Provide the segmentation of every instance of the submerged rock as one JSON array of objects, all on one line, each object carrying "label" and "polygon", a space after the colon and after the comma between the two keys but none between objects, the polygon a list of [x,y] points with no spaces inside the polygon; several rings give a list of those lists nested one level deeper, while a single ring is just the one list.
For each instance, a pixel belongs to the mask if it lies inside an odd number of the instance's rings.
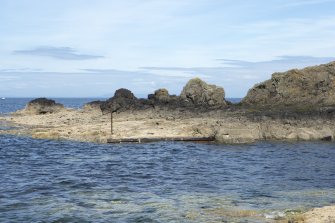
[{"label": "submerged rock", "polygon": [[23,111],[24,113],[31,114],[46,114],[55,113],[64,110],[64,106],[62,104],[58,103],[57,103],[53,100],[45,98],[39,98],[32,100],[29,102],[28,103]]},{"label": "submerged rock", "polygon": [[210,85],[198,78],[194,78],[189,81],[183,89],[181,93],[180,98],[189,105],[199,106],[218,107],[225,106],[228,104],[225,100],[225,93],[223,88],[215,85]]},{"label": "submerged rock", "polygon": [[281,107],[285,106],[294,107],[298,107],[304,109],[310,109],[314,106],[320,107],[331,106],[335,106],[335,61],[327,64],[305,68],[300,70],[296,69],[281,73],[274,73],[271,79],[256,85],[251,89],[248,92],[247,96],[242,100],[242,104],[249,105],[270,107]]}]

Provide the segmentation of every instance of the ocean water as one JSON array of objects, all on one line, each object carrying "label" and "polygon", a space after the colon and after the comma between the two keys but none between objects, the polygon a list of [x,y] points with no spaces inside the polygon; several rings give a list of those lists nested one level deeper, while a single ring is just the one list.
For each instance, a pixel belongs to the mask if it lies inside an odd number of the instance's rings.
[{"label": "ocean water", "polygon": [[[272,142],[260,142],[248,145],[224,145],[200,143],[180,143],[166,142],[142,144],[99,144],[62,141],[39,140],[26,137],[0,135],[0,222],[266,222],[270,219],[289,211],[296,211],[335,203],[335,144],[324,142],[304,142],[294,143]],[[23,107],[26,101],[22,99],[9,99],[1,101],[0,110],[4,113]],[[80,107],[85,99],[64,99],[71,107]]]}]

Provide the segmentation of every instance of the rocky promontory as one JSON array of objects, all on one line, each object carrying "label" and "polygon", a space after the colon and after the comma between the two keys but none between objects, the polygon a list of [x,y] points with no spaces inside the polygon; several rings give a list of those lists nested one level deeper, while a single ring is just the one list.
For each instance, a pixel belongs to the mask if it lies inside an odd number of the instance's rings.
[{"label": "rocky promontory", "polygon": [[[168,90],[163,88],[155,91],[145,99],[137,98],[130,90],[122,88],[117,90],[114,96],[104,101],[95,101],[85,104],[82,109],[68,109],[53,100],[41,98],[30,101],[24,109],[7,117],[0,117],[4,121],[10,122],[13,126],[20,127],[10,130],[2,130],[2,133],[29,135],[38,138],[65,139],[84,141],[106,142],[108,138],[149,138],[180,137],[214,137],[218,143],[250,143],[260,140],[323,140],[330,141],[334,140],[335,128],[335,88],[334,84],[335,74],[335,62],[328,64],[306,68],[301,70],[292,70],[282,73],[275,73],[270,80],[261,83],[250,89],[246,97],[238,104],[233,104],[225,99],[225,92],[223,88],[215,85],[209,84],[197,78],[188,81],[179,95],[171,95]],[[111,133],[110,112],[113,112],[113,136]]]},{"label": "rocky promontory", "polygon": [[194,78],[189,81],[183,89],[180,95],[181,100],[189,104],[197,106],[212,107],[219,107],[217,108],[223,107],[227,105],[227,103],[225,100],[225,92],[223,88],[215,85],[210,85],[198,78]]},{"label": "rocky promontory", "polygon": [[64,105],[55,102],[55,100],[44,98],[36,98],[38,99],[31,100],[26,106],[23,110],[17,112],[20,112],[24,114],[38,115],[45,114],[51,114],[63,111],[65,110]]},{"label": "rocky promontory", "polygon": [[271,79],[255,85],[252,89],[249,90],[246,97],[242,100],[242,104],[257,108],[262,107],[268,107],[285,108],[290,107],[307,110],[324,107],[335,106],[335,61],[327,64],[316,66],[308,67],[304,69],[293,69],[286,72],[272,74]]}]

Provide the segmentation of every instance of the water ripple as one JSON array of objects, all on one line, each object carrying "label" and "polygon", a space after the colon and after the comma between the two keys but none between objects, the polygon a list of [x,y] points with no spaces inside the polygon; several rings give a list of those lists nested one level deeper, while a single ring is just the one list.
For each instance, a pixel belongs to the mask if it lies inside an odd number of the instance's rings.
[{"label": "water ripple", "polygon": [[[242,210],[254,210],[262,212],[266,210],[277,211],[289,209],[305,208],[329,204],[335,202],[335,176],[333,171],[335,167],[335,146],[330,143],[282,143],[264,142],[251,145],[238,145],[234,146],[210,144],[172,143],[167,142],[147,144],[102,145],[87,143],[43,140],[10,136],[0,136],[0,221],[21,222],[171,222],[216,222],[229,221],[228,210],[235,208]],[[261,222],[256,216],[239,216],[240,221]]]}]

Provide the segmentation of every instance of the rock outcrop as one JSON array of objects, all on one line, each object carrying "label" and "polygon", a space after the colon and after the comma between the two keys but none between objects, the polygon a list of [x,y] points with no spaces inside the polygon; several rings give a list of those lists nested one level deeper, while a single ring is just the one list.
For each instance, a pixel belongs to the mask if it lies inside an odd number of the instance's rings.
[{"label": "rock outcrop", "polygon": [[167,89],[163,88],[161,89],[159,89],[154,92],[154,94],[149,94],[148,97],[149,100],[152,100],[160,102],[168,102],[170,101],[172,96],[171,97]]},{"label": "rock outcrop", "polygon": [[316,106],[317,108],[331,106],[335,106],[335,61],[327,64],[305,68],[300,70],[296,69],[281,73],[274,73],[271,79],[256,85],[251,89],[248,92],[247,96],[242,100],[242,104],[251,106],[276,107],[295,107],[309,109]]},{"label": "rock outcrop", "polygon": [[150,102],[149,104],[148,100],[140,99],[136,98],[134,94],[131,91],[127,89],[122,88],[117,90],[116,91],[113,97],[102,103],[101,103],[100,107],[102,112],[105,113],[109,113],[112,109],[113,111],[114,112],[122,112],[126,111],[141,110],[150,107]]},{"label": "rock outcrop", "polygon": [[155,91],[154,94],[149,94],[148,97],[149,102],[148,103],[153,106],[151,107],[158,108],[158,107],[162,108],[162,106],[166,108],[171,108],[171,109],[183,107],[183,105],[179,102],[181,102],[179,97],[175,95],[170,95],[167,89],[163,88]]},{"label": "rock outcrop", "polygon": [[45,98],[39,98],[32,100],[27,104],[25,108],[22,112],[28,114],[35,114],[39,115],[42,114],[46,114],[55,113],[64,110],[64,106],[62,104],[58,103],[57,103],[53,100]]},{"label": "rock outcrop", "polygon": [[[123,88],[116,91],[114,96],[106,101],[105,102],[101,102],[100,107],[103,113],[109,113],[113,108],[113,112],[121,112],[128,111],[141,110],[150,108],[161,109],[168,109],[172,110],[182,108],[201,108],[205,110],[208,109],[218,108],[228,105],[224,98],[225,94],[223,88],[208,84],[198,78],[190,80],[186,85],[182,91],[180,96],[170,95],[167,89],[162,88],[155,91],[154,94],[149,94],[147,99],[139,99],[135,97],[133,93],[129,90]],[[94,104],[87,103],[87,105],[90,109]]]},{"label": "rock outcrop", "polygon": [[114,112],[121,111],[125,111],[130,109],[136,105],[138,100],[131,91],[127,89],[122,88],[117,90],[116,91],[113,97],[102,103],[100,107],[103,113],[110,112],[112,109],[113,111]]},{"label": "rock outcrop", "polygon": [[223,88],[215,85],[210,85],[198,78],[194,78],[189,81],[183,89],[181,93],[180,98],[182,100],[187,104],[193,106],[198,106],[217,107],[221,107],[227,105],[227,103],[225,100],[225,93]]}]

